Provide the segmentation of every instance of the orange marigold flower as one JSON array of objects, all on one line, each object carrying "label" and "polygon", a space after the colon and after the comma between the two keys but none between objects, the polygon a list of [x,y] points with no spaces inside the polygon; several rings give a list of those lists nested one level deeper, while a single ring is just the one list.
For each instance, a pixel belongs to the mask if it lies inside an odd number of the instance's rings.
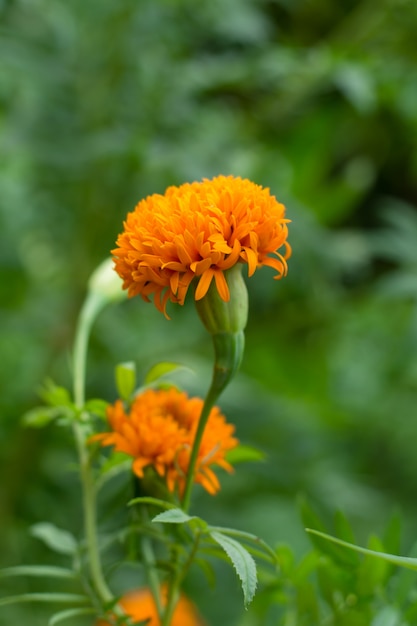
[{"label": "orange marigold flower", "polygon": [[183,305],[190,283],[196,278],[195,300],[205,297],[213,278],[221,298],[227,303],[230,296],[224,272],[239,262],[247,263],[249,276],[253,275],[256,269],[264,265],[273,267],[277,273],[275,278],[279,279],[287,273],[286,259],[291,255],[291,249],[287,241],[288,230],[285,209],[267,189],[241,177],[219,176],[213,179],[168,188],[164,195],[154,194],[139,202],[134,211],[129,213],[124,224],[124,231],[117,239],[117,248],[112,251],[116,270],[123,280],[123,287],[128,290],[128,296],[141,295],[147,302],[152,294],[156,307],[166,315],[166,305],[169,300]]},{"label": "orange marigold flower", "polygon": [[[135,398],[129,410],[126,411],[121,399],[107,409],[108,420],[112,431],[93,436],[91,440],[100,441],[102,446],[112,445],[116,451],[123,452],[133,457],[132,469],[139,478],[143,477],[145,467],[152,466],[160,476],[164,478],[170,491],[177,489],[182,493],[188,469],[192,445],[203,405],[203,400],[199,398],[189,398],[186,393],[171,388],[162,390],[147,390]],[[221,486],[211,466],[218,466],[230,472],[232,468],[225,458],[227,451],[233,449],[238,442],[234,435],[234,425],[228,424],[218,408],[214,407],[210,413],[199,451],[195,472],[195,482],[200,483],[209,493],[215,494]]]},{"label": "orange marigold flower", "polygon": [[[149,589],[143,587],[143,589],[132,591],[127,593],[121,598],[120,603],[125,612],[136,622],[141,622],[147,620],[147,626],[160,626],[160,622],[153,597]],[[174,613],[170,626],[205,626],[193,604],[183,595],[181,595],[176,607]],[[108,622],[99,619],[95,626],[109,626]]]}]

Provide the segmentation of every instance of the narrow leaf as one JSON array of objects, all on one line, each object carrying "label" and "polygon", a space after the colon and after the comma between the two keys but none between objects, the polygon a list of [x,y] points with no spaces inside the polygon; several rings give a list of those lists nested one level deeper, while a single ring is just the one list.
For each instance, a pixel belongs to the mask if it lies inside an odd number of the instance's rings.
[{"label": "narrow leaf", "polygon": [[96,610],[93,608],[76,608],[74,609],[70,609],[56,613],[52,616],[48,622],[48,626],[54,626],[59,623],[71,618],[78,617],[86,615],[92,615],[96,614]]},{"label": "narrow leaf", "polygon": [[187,369],[180,364],[172,362],[160,362],[151,368],[146,375],[145,380],[145,385],[149,385],[169,373],[179,369]]},{"label": "narrow leaf", "polygon": [[63,593],[28,593],[15,596],[11,596],[3,598],[0,598],[0,606],[4,606],[12,604],[32,602],[53,603],[86,603],[90,601],[86,596],[77,594]]},{"label": "narrow leaf", "polygon": [[417,571],[417,558],[406,557],[398,556],[368,549],[349,543],[326,534],[312,529],[306,528],[306,532],[315,535],[344,547],[351,549],[363,554],[377,557],[385,560],[395,565]]},{"label": "narrow leaf", "polygon": [[148,504],[153,505],[166,510],[178,508],[173,504],[167,501],[151,497],[145,496],[141,496],[143,497],[138,497],[133,499],[129,501],[128,506],[131,506],[137,504]]},{"label": "narrow leaf", "polygon": [[4,577],[19,576],[44,577],[62,578],[73,579],[77,578],[77,574],[71,570],[54,566],[32,565],[25,565],[21,566],[11,567],[0,570],[0,576]]},{"label": "narrow leaf", "polygon": [[118,392],[120,397],[125,400],[130,400],[136,385],[136,367],[134,362],[125,362],[117,365],[115,370],[116,386]]},{"label": "narrow leaf", "polygon": [[251,446],[245,445],[238,445],[237,447],[227,452],[226,456],[226,460],[233,465],[245,462],[259,462],[265,460],[265,454],[263,451]]},{"label": "narrow leaf", "polygon": [[30,532],[33,536],[41,540],[50,548],[56,552],[63,554],[71,555],[75,554],[77,547],[77,543],[74,537],[67,531],[58,528],[54,525],[48,522],[42,522],[31,527]]},{"label": "narrow leaf", "polygon": [[63,407],[40,406],[32,409],[26,412],[22,417],[23,425],[36,428],[41,428],[45,426],[54,420],[60,417],[64,414]]},{"label": "narrow leaf", "polygon": [[160,513],[153,518],[151,522],[169,523],[173,523],[177,524],[186,523],[194,519],[197,519],[196,516],[190,516],[180,509],[178,508],[174,508]]},{"label": "narrow leaf", "polygon": [[246,549],[237,541],[217,531],[212,531],[210,534],[213,540],[221,546],[231,561],[236,572],[241,582],[244,598],[245,607],[247,607],[252,600],[256,591],[257,581],[257,574],[255,561]]}]

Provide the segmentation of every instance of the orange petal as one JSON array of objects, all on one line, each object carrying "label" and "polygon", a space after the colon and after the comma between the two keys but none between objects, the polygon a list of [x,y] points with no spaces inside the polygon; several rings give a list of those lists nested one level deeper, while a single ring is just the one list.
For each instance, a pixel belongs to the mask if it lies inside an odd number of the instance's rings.
[{"label": "orange petal", "polygon": [[230,293],[228,285],[225,277],[223,271],[219,270],[214,271],[214,276],[218,292],[221,298],[224,302],[228,302],[230,299]]},{"label": "orange petal", "polygon": [[203,298],[206,294],[209,288],[215,273],[213,269],[209,268],[202,275],[197,286],[195,293],[195,300],[199,300]]}]

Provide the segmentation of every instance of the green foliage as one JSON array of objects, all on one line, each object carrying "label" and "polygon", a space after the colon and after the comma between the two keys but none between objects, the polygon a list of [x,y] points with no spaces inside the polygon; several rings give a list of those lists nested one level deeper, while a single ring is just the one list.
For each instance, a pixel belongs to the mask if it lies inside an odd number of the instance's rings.
[{"label": "green foliage", "polygon": [[[113,246],[126,214],[140,198],[186,180],[230,172],[266,185],[288,206],[293,253],[286,281],[274,282],[266,268],[249,280],[250,314],[242,372],[221,403],[243,444],[265,451],[266,462],[239,467],[215,499],[198,497],[199,514],[232,527],[238,518],[257,535],[292,545],[277,550],[285,576],[279,583],[259,572],[260,590],[243,618],[234,583],[215,570],[222,602],[215,602],[190,578],[188,587],[210,624],[319,624],[323,604],[315,574],[318,556],[327,610],[336,610],[340,589],[356,588],[348,575],[364,557],[316,535],[312,557],[292,502],[299,491],[307,493],[324,511],[323,532],[354,542],[345,518],[338,517],[330,530],[327,522],[338,507],[345,510],[357,537],[378,533],[383,551],[393,554],[409,553],[400,544],[398,527],[389,540],[380,524],[398,506],[402,511],[404,547],[415,541],[417,473],[415,408],[417,391],[416,270],[417,140],[416,6],[415,0],[335,2],[236,1],[202,2],[154,0],[96,3],[35,0],[1,2],[0,56],[1,194],[0,222],[1,386],[0,458],[4,465],[0,506],[1,552],[5,566],[22,562],[47,564],[52,555],[42,542],[25,539],[24,529],[38,523],[48,511],[54,524],[80,534],[80,501],[78,481],[64,477],[73,460],[67,429],[21,430],[20,414],[35,428],[54,422],[69,424],[81,417],[68,402],[68,393],[49,386],[38,409],[32,390],[49,374],[61,382],[70,379],[68,357],[78,308],[88,275]],[[210,369],[209,350],[191,305],[170,308],[171,322],[159,317],[151,305],[137,301],[104,313],[93,334],[87,397],[112,399],[114,363],[134,359],[140,372],[159,360],[190,363],[203,375],[190,387],[203,394]],[[417,623],[413,571],[373,571],[372,580],[387,580],[389,598],[381,591],[363,604],[348,605],[326,623],[381,626],[391,622]],[[121,506],[115,495],[123,460],[113,466],[103,464],[103,533],[108,530],[110,511],[120,514]],[[46,624],[49,617],[39,604],[3,607],[4,623]],[[87,401],[86,412],[104,419],[106,402]],[[82,614],[71,621],[82,626]]]}]

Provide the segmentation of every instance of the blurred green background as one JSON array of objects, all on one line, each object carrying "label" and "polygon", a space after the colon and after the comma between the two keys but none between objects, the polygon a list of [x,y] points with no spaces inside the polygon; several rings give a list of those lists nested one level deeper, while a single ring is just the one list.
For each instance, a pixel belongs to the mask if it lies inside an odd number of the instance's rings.
[{"label": "blurred green background", "polygon": [[[117,2],[38,0],[1,0],[0,5],[0,207],[1,383],[0,442],[0,550],[2,567],[22,563],[60,563],[60,559],[29,534],[30,525],[47,520],[82,536],[80,494],[70,433],[54,425],[40,431],[20,428],[20,415],[39,402],[35,391],[47,376],[68,387],[71,380],[70,354],[75,324],[89,275],[113,246],[125,216],[141,198],[171,185],[224,173],[243,176],[267,187],[287,206],[293,251],[288,277],[278,283],[266,267],[249,280],[250,310],[245,357],[241,372],[220,401],[242,442],[262,448],[268,456],[264,463],[240,466],[234,476],[225,476],[221,493],[215,498],[199,493],[194,508],[214,524],[234,525],[258,534],[271,543],[289,542],[299,556],[310,546],[296,508],[296,494],[303,493],[329,520],[338,507],[346,513],[363,543],[371,531],[379,531],[396,508],[404,517],[404,554],[415,537],[417,478],[417,90],[417,3],[413,0],[121,0]],[[183,308],[169,306],[170,322],[138,298],[103,312],[95,328],[90,357],[88,396],[114,400],[113,365],[133,359],[142,373],[159,360],[178,360],[195,368],[199,375],[183,381],[189,392],[204,394],[211,370],[211,346],[189,301]],[[188,587],[211,626],[242,623],[241,595],[233,575],[220,566],[218,590],[205,591],[204,582],[196,578]],[[0,625],[27,623],[43,626],[50,609],[24,605],[0,611]],[[4,593],[39,589],[39,581],[0,581]],[[213,601],[222,592],[228,603]]]}]

